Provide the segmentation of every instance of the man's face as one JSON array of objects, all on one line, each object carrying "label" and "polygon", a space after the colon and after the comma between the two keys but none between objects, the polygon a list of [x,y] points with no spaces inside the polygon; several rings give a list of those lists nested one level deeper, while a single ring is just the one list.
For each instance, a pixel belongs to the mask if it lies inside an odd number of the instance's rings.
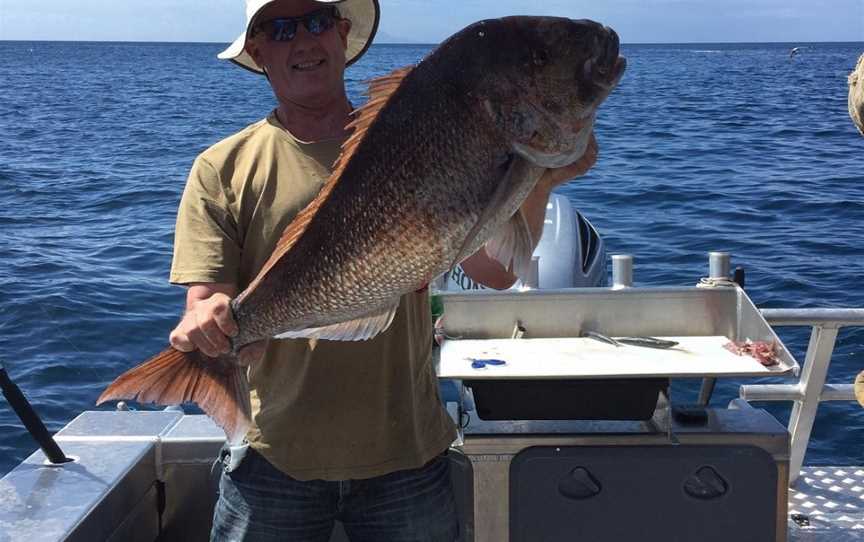
[{"label": "man's face", "polygon": [[[334,26],[317,35],[308,31],[304,24],[298,24],[294,38],[288,41],[276,41],[266,32],[257,32],[246,44],[246,49],[259,65],[264,67],[274,91],[280,102],[293,104],[307,108],[317,108],[325,106],[335,100],[340,100],[344,94],[344,84],[343,75],[346,61],[345,52],[350,24],[349,20],[339,19]],[[256,24],[279,17],[299,17],[327,6],[310,0],[280,0],[267,6],[256,19]]]}]

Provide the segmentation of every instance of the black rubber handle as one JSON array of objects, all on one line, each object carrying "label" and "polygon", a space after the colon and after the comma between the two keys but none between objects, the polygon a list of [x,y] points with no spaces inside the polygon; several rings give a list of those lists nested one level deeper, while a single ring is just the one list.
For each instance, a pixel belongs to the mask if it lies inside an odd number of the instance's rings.
[{"label": "black rubber handle", "polygon": [[567,476],[559,481],[558,490],[561,495],[569,499],[580,500],[587,499],[599,495],[602,490],[602,487],[598,480],[584,467],[578,467],[571,470]]}]

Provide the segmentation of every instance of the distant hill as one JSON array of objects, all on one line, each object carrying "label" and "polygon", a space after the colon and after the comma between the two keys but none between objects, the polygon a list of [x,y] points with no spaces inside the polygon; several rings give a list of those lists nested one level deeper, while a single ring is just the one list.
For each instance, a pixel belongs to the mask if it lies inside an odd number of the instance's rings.
[{"label": "distant hill", "polygon": [[396,36],[380,29],[379,29],[375,38],[374,43],[381,44],[402,44],[427,43],[416,39],[412,39],[402,36]]}]

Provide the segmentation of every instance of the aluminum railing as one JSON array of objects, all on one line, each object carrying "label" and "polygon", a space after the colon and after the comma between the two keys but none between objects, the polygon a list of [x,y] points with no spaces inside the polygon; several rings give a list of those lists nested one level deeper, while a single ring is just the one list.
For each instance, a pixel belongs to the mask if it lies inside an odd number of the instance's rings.
[{"label": "aluminum railing", "polygon": [[819,403],[823,401],[855,401],[852,384],[827,384],[826,380],[839,328],[864,326],[864,309],[762,309],[762,315],[771,326],[812,326],[812,331],[801,373],[798,382],[789,384],[769,384],[741,385],[739,392],[740,398],[749,402],[760,401],[793,401],[793,406],[788,426],[791,437],[790,475],[790,486],[797,480],[808,445]]}]

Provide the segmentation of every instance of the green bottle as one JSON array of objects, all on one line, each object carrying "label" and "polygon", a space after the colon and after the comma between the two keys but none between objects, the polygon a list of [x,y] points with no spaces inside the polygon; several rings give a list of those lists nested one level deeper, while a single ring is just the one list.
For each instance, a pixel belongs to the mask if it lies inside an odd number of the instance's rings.
[{"label": "green bottle", "polygon": [[439,294],[432,294],[430,298],[430,303],[433,322],[436,322],[439,317],[443,315],[444,309],[443,302],[441,299]]}]

